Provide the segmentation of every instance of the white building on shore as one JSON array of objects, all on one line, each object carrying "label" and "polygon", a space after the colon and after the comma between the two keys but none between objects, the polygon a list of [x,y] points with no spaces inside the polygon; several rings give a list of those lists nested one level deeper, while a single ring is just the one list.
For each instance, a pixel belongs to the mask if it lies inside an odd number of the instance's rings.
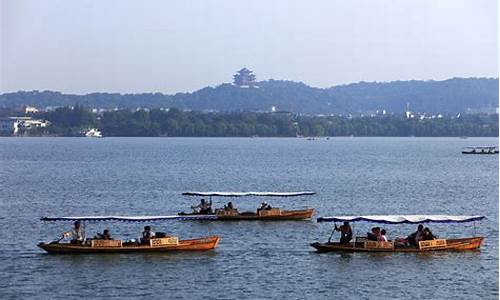
[{"label": "white building on shore", "polygon": [[20,130],[30,130],[36,128],[44,128],[50,125],[50,122],[45,120],[39,119],[34,119],[30,117],[4,117],[0,119],[0,135],[17,135]]}]

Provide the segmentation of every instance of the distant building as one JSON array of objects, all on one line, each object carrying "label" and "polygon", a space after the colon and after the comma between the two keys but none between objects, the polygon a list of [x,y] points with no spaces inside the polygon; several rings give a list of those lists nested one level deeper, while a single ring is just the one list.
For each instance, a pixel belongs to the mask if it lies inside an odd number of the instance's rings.
[{"label": "distant building", "polygon": [[405,115],[407,119],[412,118],[414,117],[411,111],[410,110],[409,105],[410,107],[409,101],[406,106]]},{"label": "distant building", "polygon": [[13,119],[9,117],[4,117],[6,118],[0,118],[0,133],[3,135],[10,135],[14,134],[18,132],[18,124],[15,119]]},{"label": "distant building", "polygon": [[237,72],[233,77],[233,84],[240,87],[256,87],[256,81],[255,83],[256,77],[252,71],[246,68],[242,68],[241,70],[237,71]]},{"label": "distant building", "polygon": [[43,109],[47,112],[49,112],[57,110],[57,109],[63,107],[61,106],[47,106]]},{"label": "distant building", "polygon": [[466,111],[467,114],[498,114],[499,110],[498,111],[498,107],[484,107],[480,108],[467,108]]},{"label": "distant building", "polygon": [[38,119],[34,119],[30,117],[5,117],[0,119],[0,133],[3,135],[17,135],[20,130],[30,130],[36,128],[44,128],[50,125],[49,121]]},{"label": "distant building", "polygon": [[24,113],[27,114],[32,114],[40,112],[38,111],[40,110],[35,107],[31,106],[25,106],[24,109]]}]

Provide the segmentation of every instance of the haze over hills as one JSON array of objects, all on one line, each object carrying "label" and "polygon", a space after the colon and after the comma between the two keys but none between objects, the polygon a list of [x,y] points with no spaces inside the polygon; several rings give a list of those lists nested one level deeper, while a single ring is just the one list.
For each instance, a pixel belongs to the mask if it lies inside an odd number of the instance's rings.
[{"label": "haze over hills", "polygon": [[325,89],[312,87],[300,82],[273,80],[260,81],[244,87],[227,83],[214,87],[206,87],[192,93],[179,93],[172,95],[157,93],[124,94],[112,93],[94,93],[83,95],[64,94],[52,91],[22,91],[0,95],[0,107],[16,107],[27,105],[38,107],[74,105],[78,104],[95,108],[144,108],[173,107],[192,110],[213,110],[226,112],[237,111],[270,111],[273,106],[278,110],[310,114],[361,113],[378,110],[385,110],[389,112],[403,112],[408,102],[412,111],[440,113],[459,113],[482,110],[494,111],[498,107],[499,97],[498,93],[499,85],[499,78],[454,78],[441,81],[422,81],[418,80],[385,82],[362,82],[331,87]]}]

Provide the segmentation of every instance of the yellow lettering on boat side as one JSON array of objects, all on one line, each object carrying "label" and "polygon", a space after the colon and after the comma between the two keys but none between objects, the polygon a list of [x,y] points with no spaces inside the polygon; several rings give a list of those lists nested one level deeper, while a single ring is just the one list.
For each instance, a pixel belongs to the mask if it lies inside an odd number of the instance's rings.
[{"label": "yellow lettering on boat side", "polygon": [[364,248],[377,249],[393,249],[394,247],[394,242],[392,241],[384,242],[386,241],[365,241],[364,244]]},{"label": "yellow lettering on boat side", "polygon": [[419,243],[419,249],[423,250],[428,249],[438,248],[442,248],[447,246],[446,240],[444,239],[435,239],[437,240],[421,241]]},{"label": "yellow lettering on boat side", "polygon": [[153,247],[169,245],[178,245],[179,243],[178,238],[176,237],[168,237],[164,238],[154,238],[150,239],[150,246]]},{"label": "yellow lettering on boat side", "polygon": [[120,240],[105,240],[93,239],[95,240],[91,240],[91,247],[122,247],[122,241]]}]

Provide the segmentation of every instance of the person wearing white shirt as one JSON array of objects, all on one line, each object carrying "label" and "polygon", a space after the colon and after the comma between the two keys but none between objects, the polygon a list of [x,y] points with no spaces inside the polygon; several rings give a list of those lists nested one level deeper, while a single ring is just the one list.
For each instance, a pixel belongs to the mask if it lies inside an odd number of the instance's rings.
[{"label": "person wearing white shirt", "polygon": [[388,242],[388,239],[386,235],[386,230],[384,229],[382,229],[380,233],[379,240],[379,241]]},{"label": "person wearing white shirt", "polygon": [[63,238],[66,238],[71,237],[70,243],[75,244],[81,244],[84,242],[85,238],[85,233],[83,229],[82,230],[80,221],[75,221],[74,224],[74,228],[70,231],[63,233]]}]

